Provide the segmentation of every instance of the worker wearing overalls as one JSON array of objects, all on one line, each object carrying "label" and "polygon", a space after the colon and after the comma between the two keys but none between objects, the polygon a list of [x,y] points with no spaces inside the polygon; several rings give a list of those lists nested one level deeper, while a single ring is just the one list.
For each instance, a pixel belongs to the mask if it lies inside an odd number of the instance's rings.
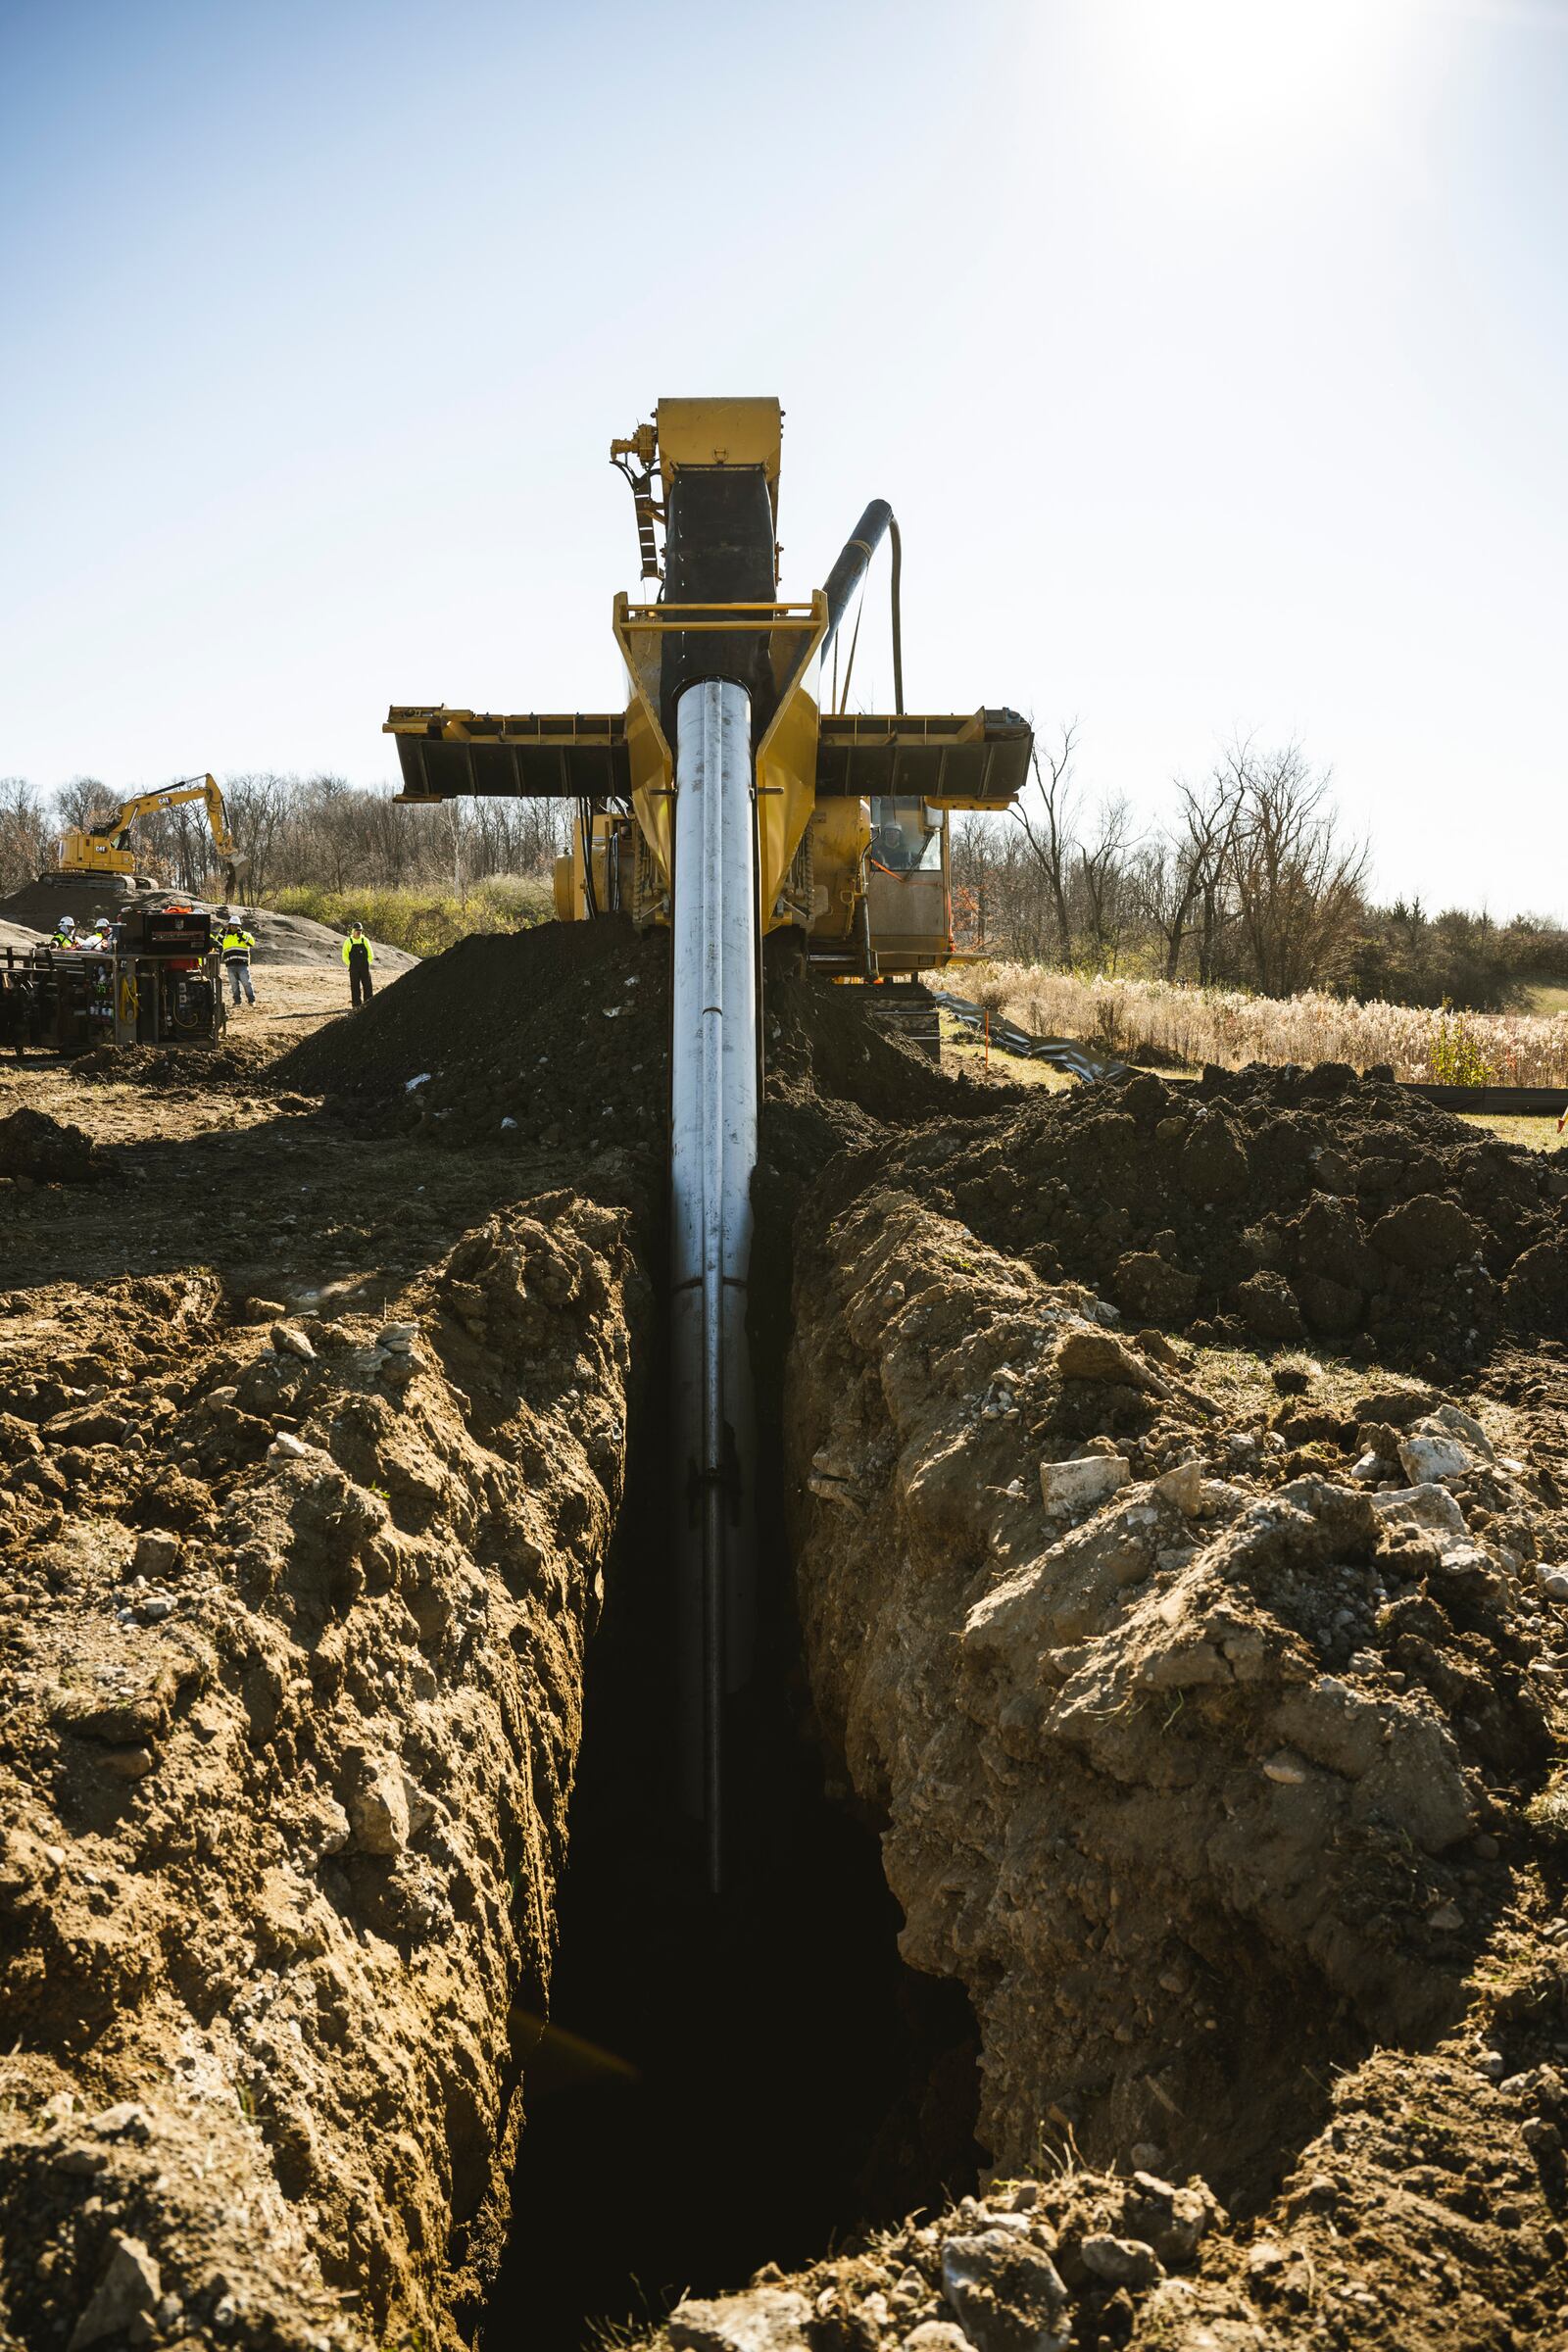
[{"label": "worker wearing overalls", "polygon": [[243,989],[245,1000],[254,1006],[255,1000],[250,971],[250,958],[255,943],[253,935],[232,922],[224,931],[220,947],[221,957],[229,976],[233,1005],[238,1006]]},{"label": "worker wearing overalls", "polygon": [[374,959],[373,948],[359,924],[353,924],[340,952],[350,977],[352,1006],[356,1008],[368,1003],[373,993],[371,970]]}]

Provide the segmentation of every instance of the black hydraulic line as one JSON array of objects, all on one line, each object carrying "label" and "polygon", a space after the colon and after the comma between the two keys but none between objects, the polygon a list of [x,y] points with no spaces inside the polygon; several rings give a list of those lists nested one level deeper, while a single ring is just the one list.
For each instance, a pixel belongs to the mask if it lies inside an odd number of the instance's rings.
[{"label": "black hydraulic line", "polygon": [[[836,710],[842,713],[847,707],[861,619],[863,612],[863,594],[857,608],[855,625],[852,634],[849,656],[846,665],[842,691],[837,698]],[[835,670],[836,666],[836,650],[835,646]]]},{"label": "black hydraulic line", "polygon": [[895,713],[904,713],[901,591],[902,538],[892,508],[884,499],[870,501],[824,583],[828,606],[828,622],[820,651],[824,658],[832,645],[858,586],[862,582],[873,556],[884,535],[891,536],[892,585],[891,594]]},{"label": "black hydraulic line", "polygon": [[891,606],[895,714],[902,715],[905,710],[903,672],[901,601],[902,540],[896,517],[889,513],[889,523],[892,564],[891,583]]},{"label": "black hydraulic line", "polygon": [[891,506],[884,500],[870,501],[828,575],[824,588],[829,610],[827,626],[820,650],[824,657],[832,644],[852,599],[893,518]]}]

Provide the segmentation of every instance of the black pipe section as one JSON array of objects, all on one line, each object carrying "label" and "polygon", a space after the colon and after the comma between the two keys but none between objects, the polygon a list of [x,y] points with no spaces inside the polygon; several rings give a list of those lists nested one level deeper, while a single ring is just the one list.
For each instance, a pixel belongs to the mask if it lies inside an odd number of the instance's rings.
[{"label": "black pipe section", "polygon": [[902,545],[897,521],[887,500],[870,501],[824,583],[828,606],[828,623],[819,653],[825,661],[841,622],[882,538],[891,531],[893,564],[892,615],[895,703],[896,713],[904,711],[901,611]]}]

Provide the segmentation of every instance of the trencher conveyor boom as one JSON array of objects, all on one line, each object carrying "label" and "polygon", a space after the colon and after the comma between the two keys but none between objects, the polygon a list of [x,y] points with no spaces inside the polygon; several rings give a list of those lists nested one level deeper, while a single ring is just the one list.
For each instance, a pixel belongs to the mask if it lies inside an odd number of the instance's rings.
[{"label": "trencher conveyor boom", "polygon": [[[938,963],[953,951],[948,881],[948,812],[1008,807],[1028,775],[1032,729],[1009,708],[942,716],[904,711],[892,510],[873,501],[821,587],[801,601],[780,600],[777,529],[782,412],[775,399],[661,400],[652,420],[611,449],[633,488],[643,578],[660,583],[653,602],[616,595],[612,620],[630,685],[625,710],[602,714],[487,714],[442,706],[395,706],[385,724],[396,740],[406,801],[427,803],[467,795],[549,796],[573,806],[572,850],[557,866],[557,915],[580,921],[614,911],[671,931],[672,1015],[669,1137],[673,1469],[688,1799],[705,1826],[710,1883],[723,1875],[725,1715],[748,1676],[753,1575],[750,1530],[753,1444],[746,1312],[761,1074],[761,939],[788,926],[823,978],[873,984]],[[828,658],[878,543],[893,528],[896,710],[872,716],[823,709]]]}]

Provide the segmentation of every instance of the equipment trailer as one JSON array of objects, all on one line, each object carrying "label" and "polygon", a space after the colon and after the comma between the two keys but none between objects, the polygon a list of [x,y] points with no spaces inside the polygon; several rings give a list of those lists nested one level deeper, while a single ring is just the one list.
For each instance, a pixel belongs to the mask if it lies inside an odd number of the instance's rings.
[{"label": "equipment trailer", "polygon": [[203,909],[128,905],[109,948],[7,950],[0,967],[0,1045],[74,1054],[102,1044],[215,1045],[225,1024],[220,959],[213,943],[211,918]]}]

